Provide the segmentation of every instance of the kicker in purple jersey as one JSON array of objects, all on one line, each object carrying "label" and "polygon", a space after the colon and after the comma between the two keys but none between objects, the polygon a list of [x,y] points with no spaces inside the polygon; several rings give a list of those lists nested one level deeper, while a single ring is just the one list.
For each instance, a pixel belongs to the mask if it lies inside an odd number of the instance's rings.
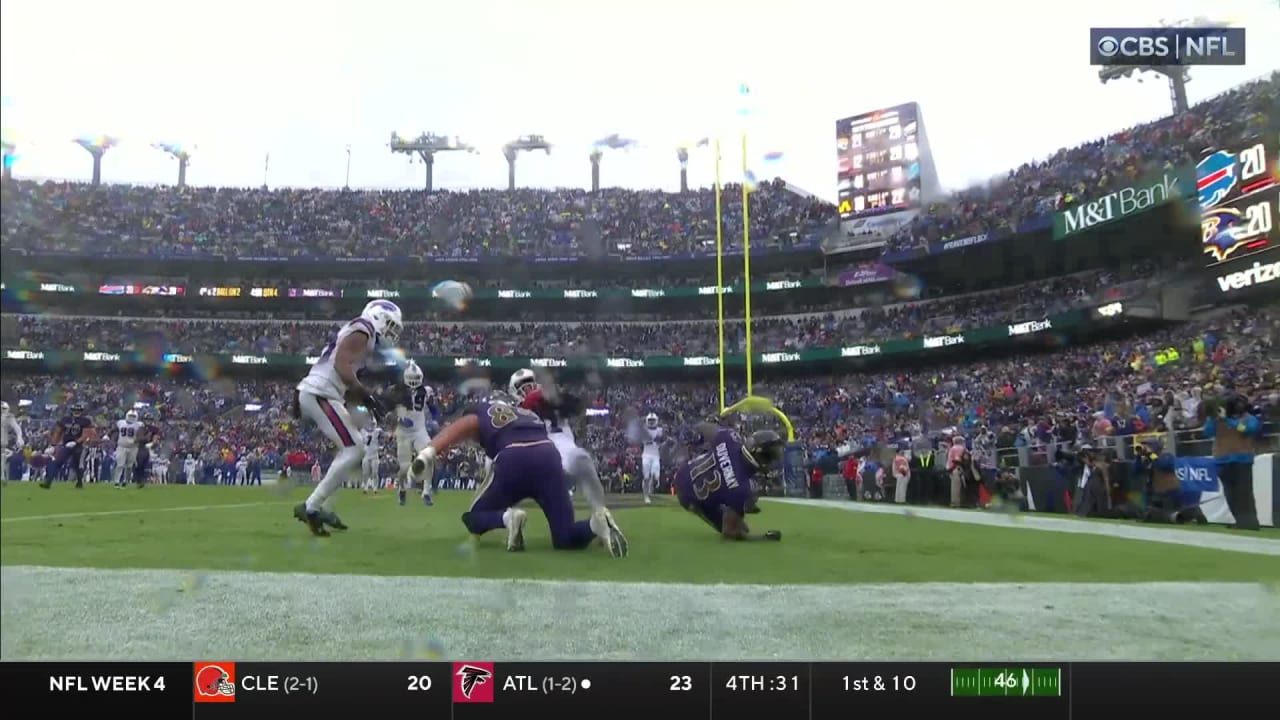
[{"label": "kicker in purple jersey", "polygon": [[516,443],[528,443],[548,440],[546,427],[536,413],[504,402],[494,402],[485,401],[474,404],[467,412],[476,416],[479,421],[479,441],[489,458],[495,458],[504,448]]},{"label": "kicker in purple jersey", "polygon": [[756,464],[749,460],[740,437],[730,429],[720,427],[710,448],[694,457],[677,472],[675,483],[678,497],[681,505],[704,516],[716,529],[722,529],[722,507],[727,507],[740,515],[745,515],[746,508],[752,497],[750,478],[757,472]]}]

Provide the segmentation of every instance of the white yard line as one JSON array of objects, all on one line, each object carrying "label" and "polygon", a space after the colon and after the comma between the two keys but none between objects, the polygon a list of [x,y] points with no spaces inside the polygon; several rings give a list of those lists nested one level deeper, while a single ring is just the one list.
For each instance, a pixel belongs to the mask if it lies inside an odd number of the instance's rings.
[{"label": "white yard line", "polygon": [[1242,532],[1238,534],[1207,532],[1184,528],[1151,526],[1132,522],[1092,522],[1070,517],[1058,517],[1041,513],[1008,513],[861,502],[791,498],[769,498],[769,502],[824,508],[854,512],[894,515],[979,525],[1094,535],[1183,545],[1255,554],[1280,556],[1280,541]]},{"label": "white yard line", "polygon": [[539,660],[575,659],[616,660],[966,660],[1280,660],[1280,593],[1257,583],[905,583],[853,585],[716,585],[586,582],[154,570],[114,570],[6,566],[0,569],[0,660],[108,659],[189,661],[205,658],[328,660],[394,659]]},{"label": "white yard line", "polygon": [[23,516],[0,518],[0,523],[13,523],[77,518],[98,517],[175,512],[188,512],[223,509],[231,509],[275,505],[290,504],[294,501],[262,501],[260,502],[225,504],[213,504],[193,506],[150,508],[140,508],[106,511],[96,511]]}]

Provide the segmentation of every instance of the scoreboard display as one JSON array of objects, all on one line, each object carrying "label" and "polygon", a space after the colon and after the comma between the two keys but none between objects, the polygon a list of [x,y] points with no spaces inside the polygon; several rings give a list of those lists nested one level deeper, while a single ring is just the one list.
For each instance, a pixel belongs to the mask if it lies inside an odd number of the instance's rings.
[{"label": "scoreboard display", "polygon": [[915,102],[837,120],[836,126],[838,202],[841,220],[850,220],[919,208],[922,196],[920,127],[918,106]]},{"label": "scoreboard display", "polygon": [[1202,248],[1208,267],[1262,253],[1280,244],[1280,229],[1276,226],[1280,218],[1280,134],[1271,134],[1239,143],[1233,147],[1205,152],[1197,164],[1197,194],[1201,214]]}]

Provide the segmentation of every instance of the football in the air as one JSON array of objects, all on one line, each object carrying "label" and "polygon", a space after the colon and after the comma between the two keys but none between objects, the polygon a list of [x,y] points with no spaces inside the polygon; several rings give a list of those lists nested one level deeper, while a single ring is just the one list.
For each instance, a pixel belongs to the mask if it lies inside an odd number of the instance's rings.
[{"label": "football in the air", "polygon": [[432,296],[455,310],[461,311],[466,309],[473,295],[471,287],[466,283],[450,280],[446,280],[435,285],[432,289]]}]

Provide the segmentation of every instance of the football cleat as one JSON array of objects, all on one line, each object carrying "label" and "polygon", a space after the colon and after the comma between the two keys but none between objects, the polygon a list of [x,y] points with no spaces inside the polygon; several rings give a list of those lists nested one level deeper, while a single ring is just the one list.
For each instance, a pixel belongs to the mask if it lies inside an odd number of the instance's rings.
[{"label": "football cleat", "polygon": [[509,508],[504,512],[503,522],[508,531],[507,548],[510,552],[525,551],[524,530],[527,521],[527,511],[515,508]]},{"label": "football cleat", "polygon": [[313,511],[308,511],[304,502],[294,507],[293,514],[295,519],[306,524],[313,535],[320,537],[327,537],[331,534],[325,528],[319,512]]},{"label": "football cleat", "polygon": [[611,513],[606,509],[602,509],[593,513],[589,521],[591,529],[606,547],[612,557],[618,558],[627,556],[629,549],[628,542],[616,523]]},{"label": "football cleat", "polygon": [[336,530],[343,531],[350,529],[339,517],[336,513],[326,510],[321,510],[319,514],[323,522]]}]

